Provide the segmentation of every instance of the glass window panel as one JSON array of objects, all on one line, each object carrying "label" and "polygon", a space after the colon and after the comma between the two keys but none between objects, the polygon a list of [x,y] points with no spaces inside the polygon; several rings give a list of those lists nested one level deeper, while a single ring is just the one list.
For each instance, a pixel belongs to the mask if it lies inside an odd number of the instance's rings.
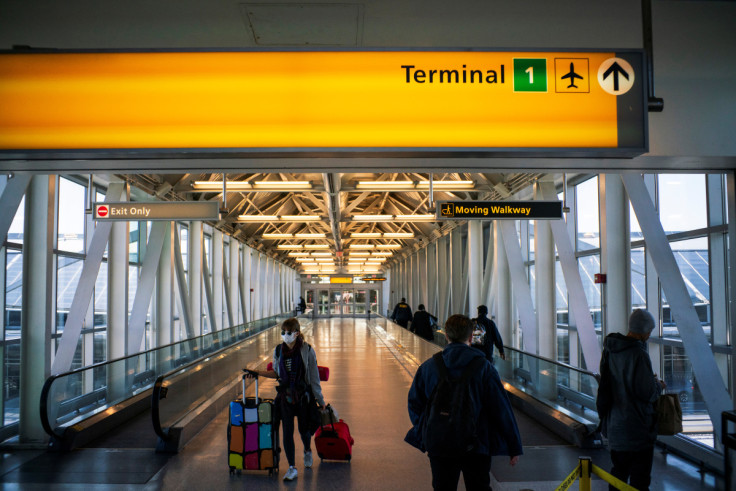
[{"label": "glass window panel", "polygon": [[568,293],[566,287],[566,283],[559,259],[555,266],[556,296],[557,325],[569,325],[569,316]]},{"label": "glass window panel", "polygon": [[24,220],[25,202],[25,198],[22,198],[13,220],[8,231],[7,240],[10,243],[23,244]]},{"label": "glass window panel", "polygon": [[528,224],[529,242],[528,240],[529,248],[529,256],[528,261],[535,261],[535,229],[534,225],[535,221],[529,219]]},{"label": "glass window panel", "polygon": [[557,361],[568,364],[570,363],[569,340],[569,331],[566,329],[557,329]]},{"label": "glass window panel", "polygon": [[640,226],[632,205],[629,202],[630,229],[630,240],[634,241],[643,240],[643,235]]},{"label": "glass window panel", "polygon": [[577,250],[580,251],[595,249],[600,247],[599,207],[598,200],[598,178],[594,177],[576,186],[576,190],[577,246]]},{"label": "glass window panel", "polygon": [[5,339],[20,339],[22,296],[22,272],[23,268],[22,261],[22,252],[17,250],[6,249],[5,297],[4,315]]},{"label": "glass window panel", "polygon": [[691,364],[682,347],[664,345],[663,350],[663,362],[662,373],[667,386],[667,392],[678,394],[683,414],[683,434],[713,448],[713,428],[701,393],[698,386]]},{"label": "glass window panel", "polygon": [[533,264],[528,267],[528,272],[529,282],[532,300],[533,305],[536,309],[536,284],[535,265]]},{"label": "glass window panel", "polygon": [[65,251],[82,253],[85,249],[84,239],[85,223],[85,201],[86,187],[64,178],[60,178],[59,183],[59,191],[58,195],[59,203],[57,243],[57,249]]},{"label": "glass window panel", "polygon": [[659,174],[658,179],[658,197],[660,220],[665,232],[669,234],[679,232],[707,227],[707,214],[705,176],[701,174],[689,174],[685,175],[669,174]]},{"label": "glass window panel", "polygon": [[138,222],[134,221],[129,222],[129,263],[138,263],[140,259],[139,258],[140,227]]},{"label": "glass window panel", "polygon": [[646,308],[646,256],[644,247],[631,249],[631,291],[632,309],[641,308]]},{"label": "glass window panel", "polygon": [[96,280],[95,287],[94,314],[94,328],[107,327],[107,315],[108,297],[107,293],[108,285],[108,263],[103,261],[100,266],[100,269]]},{"label": "glass window panel", "polygon": [[3,424],[8,425],[19,421],[19,400],[20,378],[20,338],[13,341],[6,341],[3,345],[4,366],[3,401]]},{"label": "glass window panel", "polygon": [[594,282],[594,274],[600,272],[600,255],[593,255],[579,258],[578,263],[583,286],[593,319],[596,330],[600,330],[602,326],[601,321],[601,294],[600,285]]},{"label": "glass window panel", "polygon": [[[703,329],[707,337],[711,340],[712,331],[711,326],[712,316],[710,296],[709,252],[707,238],[697,238],[688,240],[673,242],[671,244],[675,258]],[[679,333],[676,326],[676,322],[669,306],[664,289],[662,289],[662,307],[663,337],[679,338]]]},{"label": "glass window panel", "polygon": [[73,297],[78,285],[82,270],[83,260],[62,255],[58,255],[57,260],[57,275],[56,280],[57,284],[56,305],[56,333],[62,333],[72,304]]}]

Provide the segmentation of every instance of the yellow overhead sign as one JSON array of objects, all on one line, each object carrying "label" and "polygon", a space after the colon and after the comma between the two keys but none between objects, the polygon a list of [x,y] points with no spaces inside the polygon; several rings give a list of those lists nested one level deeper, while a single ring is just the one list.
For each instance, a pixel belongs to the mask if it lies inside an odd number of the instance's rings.
[{"label": "yellow overhead sign", "polygon": [[0,150],[79,149],[215,149],[325,151],[387,150],[551,152],[567,149],[613,149],[629,155],[647,151],[642,52],[500,52],[466,51],[300,51],[296,52],[252,51],[244,52],[162,52],[0,53]]},{"label": "yellow overhead sign", "polygon": [[333,284],[349,284],[353,283],[353,278],[351,277],[341,277],[331,276],[330,279],[330,283]]}]

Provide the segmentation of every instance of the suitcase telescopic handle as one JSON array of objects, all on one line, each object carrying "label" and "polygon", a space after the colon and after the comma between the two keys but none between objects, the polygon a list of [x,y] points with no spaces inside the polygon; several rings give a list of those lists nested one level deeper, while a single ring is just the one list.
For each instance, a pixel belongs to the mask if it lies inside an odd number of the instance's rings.
[{"label": "suitcase telescopic handle", "polygon": [[256,371],[248,369],[243,369],[244,374],[242,377],[242,391],[243,393],[242,398],[244,404],[246,399],[245,392],[245,384],[246,374],[252,376],[255,381],[255,400],[256,406],[259,402],[259,396],[258,383],[259,373]]}]

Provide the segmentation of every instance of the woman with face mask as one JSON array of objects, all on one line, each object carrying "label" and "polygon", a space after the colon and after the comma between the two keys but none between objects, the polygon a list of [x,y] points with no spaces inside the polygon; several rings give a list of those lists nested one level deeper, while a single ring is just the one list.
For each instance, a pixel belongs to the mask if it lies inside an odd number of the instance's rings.
[{"label": "woman with face mask", "polygon": [[275,403],[280,411],[283,435],[283,444],[289,468],[283,480],[291,481],[297,477],[297,470],[295,466],[294,419],[296,417],[299,431],[304,447],[304,468],[310,468],[313,463],[311,448],[311,433],[309,429],[309,404],[313,396],[323,410],[325,405],[321,389],[315,350],[305,341],[300,329],[300,324],[296,318],[289,318],[283,322],[281,331],[283,342],[275,347],[273,357],[274,370],[257,371],[260,376],[279,379],[278,393]]}]

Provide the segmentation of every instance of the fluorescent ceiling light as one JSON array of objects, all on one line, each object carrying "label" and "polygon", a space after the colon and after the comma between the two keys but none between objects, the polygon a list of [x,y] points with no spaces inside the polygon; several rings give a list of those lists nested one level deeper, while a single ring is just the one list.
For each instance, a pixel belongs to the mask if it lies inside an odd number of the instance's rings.
[{"label": "fluorescent ceiling light", "polygon": [[313,252],[312,251],[311,256],[331,256],[334,254],[331,252]]},{"label": "fluorescent ceiling light", "polygon": [[302,238],[300,239],[309,238],[326,238],[326,234],[324,233],[298,233],[294,234],[296,238]]},{"label": "fluorescent ceiling light", "polygon": [[331,258],[315,258],[314,261],[322,263],[329,262],[334,264],[334,260]]},{"label": "fluorescent ceiling light", "polygon": [[414,237],[414,233],[410,232],[386,232],[388,233],[383,233],[383,237],[386,238],[412,238]]},{"label": "fluorescent ceiling light", "polygon": [[299,257],[295,259],[297,262],[304,263],[313,262],[313,260],[312,258],[304,257]]},{"label": "fluorescent ceiling light", "polygon": [[[460,189],[472,189],[475,185],[474,181],[470,180],[460,181],[462,180],[450,180],[446,181],[432,181],[432,185],[433,189],[437,190]],[[429,190],[429,181],[420,181],[416,183],[416,189]]]},{"label": "fluorescent ceiling light", "polygon": [[402,181],[359,181],[356,186],[356,189],[376,189],[383,190],[387,188],[392,188],[411,187],[414,185],[414,181],[404,180]]},{"label": "fluorescent ceiling light", "polygon": [[376,251],[371,253],[372,256],[392,256],[393,254],[393,252],[389,251]]},{"label": "fluorescent ceiling light", "polygon": [[363,233],[352,233],[350,234],[350,238],[380,238],[383,234],[379,232],[365,232]]},{"label": "fluorescent ceiling light", "polygon": [[245,222],[313,222],[322,220],[321,215],[283,215],[279,216],[275,215],[238,215],[238,221]]},{"label": "fluorescent ceiling light", "polygon": [[306,249],[327,249],[331,246],[328,244],[307,244],[303,246]]},{"label": "fluorescent ceiling light", "polygon": [[401,244],[380,244],[376,246],[379,249],[399,249],[403,247]]},{"label": "fluorescent ceiling light", "polygon": [[[252,182],[242,181],[226,181],[226,190],[235,192],[244,191],[256,191],[299,190],[312,189],[312,185],[310,181],[256,181]],[[197,191],[223,191],[223,181],[196,181],[192,184],[192,188]]]},{"label": "fluorescent ceiling light", "polygon": [[238,215],[238,221],[245,221],[250,222],[254,221],[267,222],[279,221],[279,217],[275,215]]},{"label": "fluorescent ceiling light", "polygon": [[[359,190],[387,191],[413,191],[415,190],[428,191],[430,186],[430,180],[410,181],[404,180],[402,181],[359,181],[355,188]],[[447,181],[432,181],[432,188],[438,190],[469,190],[474,189],[475,185],[474,181],[470,180],[461,181],[459,180],[449,180]]]},{"label": "fluorescent ceiling light", "polygon": [[374,262],[370,261],[363,264],[366,266],[380,266],[383,265],[379,262]]},{"label": "fluorescent ceiling light", "polygon": [[311,181],[255,181],[252,186],[256,189],[289,189],[293,190],[304,189],[312,189]]},{"label": "fluorescent ceiling light", "polygon": [[387,214],[372,214],[364,215],[358,214],[351,217],[353,221],[364,221],[371,222],[386,221],[390,221],[393,219],[393,215]]},{"label": "fluorescent ceiling light", "polygon": [[323,218],[319,215],[282,215],[280,218],[284,221],[304,222],[311,221],[319,221]]},{"label": "fluorescent ceiling light", "polygon": [[365,258],[362,258],[352,258],[348,259],[348,263],[363,263],[369,259]]},{"label": "fluorescent ceiling light", "polygon": [[394,218],[397,221],[412,221],[416,222],[425,221],[436,221],[436,216],[433,214],[411,214],[407,215],[395,215]]},{"label": "fluorescent ceiling light", "polygon": [[366,251],[349,251],[349,253],[351,257],[356,256],[370,256],[371,253]]},{"label": "fluorescent ceiling light", "polygon": [[301,257],[308,256],[311,254],[307,252],[291,252],[287,254],[289,255],[287,256],[294,257]]},{"label": "fluorescent ceiling light", "polygon": [[262,239],[277,239],[292,238],[294,234],[286,233],[266,233],[262,234]]},{"label": "fluorescent ceiling light", "polygon": [[279,249],[286,250],[291,250],[289,249],[296,250],[302,249],[305,247],[304,246],[297,244],[281,244],[277,245],[278,250]]},{"label": "fluorescent ceiling light", "polygon": [[352,244],[348,247],[351,249],[373,249],[375,246],[372,244]]}]

